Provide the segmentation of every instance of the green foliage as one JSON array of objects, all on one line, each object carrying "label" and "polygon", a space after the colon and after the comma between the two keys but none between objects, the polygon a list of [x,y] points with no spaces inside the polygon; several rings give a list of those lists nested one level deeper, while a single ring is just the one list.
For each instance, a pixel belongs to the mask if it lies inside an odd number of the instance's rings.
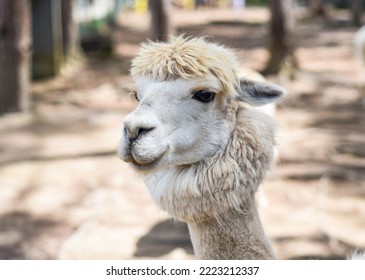
[{"label": "green foliage", "polygon": [[266,6],[267,4],[267,0],[246,0],[246,4],[250,6]]},{"label": "green foliage", "polygon": [[108,20],[108,16],[104,18],[100,19],[95,19],[84,22],[79,24],[79,33],[81,37],[82,38],[91,37],[103,34],[109,32]]}]

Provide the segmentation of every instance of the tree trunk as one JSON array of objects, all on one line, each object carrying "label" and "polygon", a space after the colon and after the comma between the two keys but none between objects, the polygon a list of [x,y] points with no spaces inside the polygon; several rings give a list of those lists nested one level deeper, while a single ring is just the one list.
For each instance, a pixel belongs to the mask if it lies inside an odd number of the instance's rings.
[{"label": "tree trunk", "polygon": [[66,60],[70,57],[74,56],[77,51],[77,40],[76,27],[73,18],[73,0],[62,0],[61,2],[62,24],[62,35],[63,51],[65,60]]},{"label": "tree trunk", "polygon": [[270,58],[265,70],[262,72],[265,74],[278,74],[283,68],[285,66],[293,69],[297,67],[297,61],[295,57],[295,45],[294,30],[295,26],[294,9],[294,4],[293,0],[268,0],[269,7],[271,12],[270,29],[270,43],[269,47],[270,53]]},{"label": "tree trunk", "polygon": [[361,0],[350,0],[350,6],[352,22],[353,25],[358,27],[361,26],[362,22],[362,11],[363,1]]},{"label": "tree trunk", "polygon": [[32,41],[31,36],[31,4],[30,0],[1,0],[0,3],[0,114],[10,112],[29,109],[30,99],[29,86],[30,72],[31,46]]},{"label": "tree trunk", "polygon": [[152,41],[167,41],[170,36],[173,35],[173,29],[170,18],[171,4],[171,0],[149,0],[149,7],[151,15],[151,37]]},{"label": "tree trunk", "polygon": [[32,3],[32,28],[33,44],[32,67],[32,74],[34,79],[42,79],[52,77],[58,74],[61,69],[64,57],[63,54],[62,24],[61,1],[47,0],[34,0]]}]

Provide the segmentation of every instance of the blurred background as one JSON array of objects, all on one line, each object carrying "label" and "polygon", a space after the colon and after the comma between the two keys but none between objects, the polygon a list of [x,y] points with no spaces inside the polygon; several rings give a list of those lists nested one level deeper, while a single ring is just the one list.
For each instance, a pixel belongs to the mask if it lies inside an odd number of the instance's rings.
[{"label": "blurred background", "polygon": [[364,4],[361,0],[246,0],[118,0],[0,0],[0,259],[194,259],[186,225],[172,220],[153,203],[144,184],[116,154],[124,116],[136,107],[136,102],[128,95],[133,85],[129,76],[130,62],[138,50],[140,43],[149,40],[166,40],[170,35],[205,36],[209,40],[224,44],[236,51],[241,64],[260,72],[269,80],[286,88],[289,94],[278,104],[276,117],[280,130],[279,159],[258,195],[259,209],[266,232],[272,241],[279,259],[343,259],[356,249],[365,249],[365,69],[361,52],[357,54],[354,45],[355,34],[362,24]]}]

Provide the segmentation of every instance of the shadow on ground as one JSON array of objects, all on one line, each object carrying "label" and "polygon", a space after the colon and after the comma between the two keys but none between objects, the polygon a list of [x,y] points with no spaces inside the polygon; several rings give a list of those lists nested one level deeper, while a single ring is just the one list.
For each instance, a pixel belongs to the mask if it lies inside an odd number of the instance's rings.
[{"label": "shadow on ground", "polygon": [[[47,218],[35,218],[30,213],[24,212],[16,212],[7,213],[0,216],[0,226],[1,230],[0,235],[0,259],[50,259],[54,258],[52,250],[52,241],[46,237],[48,234],[62,230],[62,225],[55,221]],[[39,243],[43,243],[42,246],[36,246],[41,244]],[[47,244],[49,246],[43,246]]]},{"label": "shadow on ground", "polygon": [[185,223],[179,222],[172,219],[168,219],[157,224],[150,229],[143,237],[138,240],[137,245],[136,251],[134,255],[136,257],[150,257],[154,258],[159,257],[171,253],[174,249],[180,248],[184,250],[187,254],[192,255],[194,254],[192,246],[189,235],[188,227]]}]

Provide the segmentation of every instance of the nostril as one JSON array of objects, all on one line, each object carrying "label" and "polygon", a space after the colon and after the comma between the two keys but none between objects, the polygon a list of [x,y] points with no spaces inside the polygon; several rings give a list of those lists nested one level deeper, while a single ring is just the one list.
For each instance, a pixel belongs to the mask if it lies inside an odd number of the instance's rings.
[{"label": "nostril", "polygon": [[140,135],[145,134],[153,130],[154,129],[153,127],[149,128],[144,127],[140,127],[139,129],[138,127],[137,135],[137,139]]},{"label": "nostril", "polygon": [[155,127],[135,127],[131,129],[132,128],[126,127],[124,128],[125,132],[125,135],[132,141],[137,139],[143,135],[144,135],[155,129]]}]

